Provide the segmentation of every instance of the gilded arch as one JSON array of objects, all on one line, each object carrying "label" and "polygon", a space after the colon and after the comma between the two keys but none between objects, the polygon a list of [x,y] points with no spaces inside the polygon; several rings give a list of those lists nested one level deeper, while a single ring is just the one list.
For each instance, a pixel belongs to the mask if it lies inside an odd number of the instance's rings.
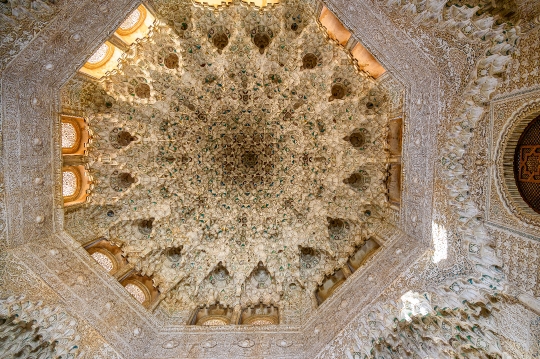
[{"label": "gilded arch", "polygon": [[91,185],[91,179],[83,165],[77,165],[73,166],[65,166],[62,170],[62,189],[64,205],[66,207],[71,206],[85,202],[88,196]]},{"label": "gilded arch", "polygon": [[83,155],[87,144],[89,140],[89,133],[84,118],[75,116],[66,115],[62,114],[60,117],[62,126],[62,155]]}]

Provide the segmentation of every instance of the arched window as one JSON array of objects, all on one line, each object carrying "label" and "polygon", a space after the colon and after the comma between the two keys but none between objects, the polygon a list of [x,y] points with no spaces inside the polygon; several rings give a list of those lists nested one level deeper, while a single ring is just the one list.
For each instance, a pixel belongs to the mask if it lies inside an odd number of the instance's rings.
[{"label": "arched window", "polygon": [[78,175],[78,174],[79,173],[72,170],[67,170],[63,172],[63,196],[66,197],[72,197],[77,195],[80,188],[80,183],[79,185],[80,179]]},{"label": "arched window", "polygon": [[88,195],[88,191],[90,188],[90,180],[83,165],[78,166],[68,166],[63,168],[62,179],[62,193],[64,200],[64,205],[68,206],[84,202]]},{"label": "arched window", "polygon": [[143,304],[147,301],[149,296],[145,293],[144,287],[141,283],[131,282],[127,284],[126,283],[125,288],[136,300],[142,304]]},{"label": "arched window", "polygon": [[196,309],[193,316],[191,320],[188,324],[200,325],[205,326],[218,326],[229,325],[233,319],[233,309],[230,307],[223,306],[219,304],[215,304]]},{"label": "arched window", "polygon": [[87,61],[79,71],[94,78],[99,79],[107,73],[116,69],[118,65],[118,61],[123,53],[124,52],[108,41],[106,41],[89,57]]},{"label": "arched window", "polygon": [[114,268],[114,263],[113,261],[109,256],[104,253],[100,251],[95,251],[91,256],[108,272],[112,272]]},{"label": "arched window", "polygon": [[115,46],[107,42],[102,44],[87,61],[87,62],[84,66],[89,69],[94,69],[98,68],[102,66],[110,60],[114,53]]},{"label": "arched window", "polygon": [[83,155],[85,152],[86,146],[89,140],[89,134],[84,118],[66,115],[61,115],[61,129],[62,133],[61,142],[63,155]]},{"label": "arched window", "polygon": [[147,308],[150,308],[158,303],[158,299],[159,293],[158,289],[154,287],[153,282],[151,277],[145,276],[135,273],[131,273],[125,278],[120,281],[120,282],[131,295],[140,303]]},{"label": "arched window", "polygon": [[141,5],[131,13],[128,16],[115,32],[115,35],[122,40],[125,44],[130,45],[134,43],[138,39],[146,37],[150,31],[150,29],[156,18],[142,5]]},{"label": "arched window", "polygon": [[242,311],[241,318],[241,324],[248,325],[260,326],[271,325],[275,325],[279,324],[279,309],[271,305],[268,306],[261,304],[246,308]]},{"label": "arched window", "polygon": [[403,122],[401,118],[391,119],[388,123],[387,144],[388,152],[390,156],[387,166],[387,177],[385,182],[387,189],[388,200],[392,207],[397,210],[400,206],[401,200],[402,185],[401,180],[402,167],[401,162],[403,129]]},{"label": "arched window", "polygon": [[496,166],[497,184],[505,206],[510,212],[521,220],[531,225],[540,226],[540,106],[540,102],[536,101],[527,104],[515,111],[504,130],[501,143],[497,152]]},{"label": "arched window", "polygon": [[379,243],[375,239],[371,238],[361,245],[355,253],[349,258],[348,265],[352,272],[356,271],[359,268],[371,258],[377,251],[380,247]]},{"label": "arched window", "polygon": [[351,38],[351,33],[331,11],[324,5],[319,18],[320,24],[325,28],[329,37],[341,45],[350,50],[350,54],[357,64],[358,68],[376,79],[386,71],[383,67],[367,49],[353,38]]},{"label": "arched window", "polygon": [[93,259],[110,274],[116,276],[124,274],[126,269],[128,269],[127,264],[127,260],[122,256],[122,252],[120,247],[112,243],[108,240],[104,238],[99,238],[84,245],[85,248]]},{"label": "arched window", "polygon": [[62,125],[62,148],[65,149],[70,149],[76,146],[77,145],[78,135],[73,124],[63,122]]},{"label": "arched window", "polygon": [[341,269],[328,276],[327,276],[321,285],[317,288],[316,295],[319,305],[321,304],[334,293],[334,291],[344,283],[346,279],[344,272]]},{"label": "arched window", "polygon": [[146,11],[143,6],[141,9],[135,9],[124,21],[120,26],[117,31],[121,34],[126,35],[134,31],[141,25],[144,20],[146,16]]},{"label": "arched window", "polygon": [[540,214],[540,116],[539,116],[529,123],[521,135],[517,144],[514,157],[514,174],[517,187],[520,195],[527,205],[536,212]]}]

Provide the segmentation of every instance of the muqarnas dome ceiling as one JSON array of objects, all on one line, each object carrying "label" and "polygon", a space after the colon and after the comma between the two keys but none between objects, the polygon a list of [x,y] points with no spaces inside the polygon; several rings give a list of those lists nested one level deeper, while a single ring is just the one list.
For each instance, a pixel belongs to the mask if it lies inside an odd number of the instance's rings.
[{"label": "muqarnas dome ceiling", "polygon": [[98,82],[84,82],[70,101],[83,111],[92,134],[87,166],[94,186],[87,204],[66,209],[65,228],[82,243],[102,236],[121,248],[122,256],[143,275],[151,277],[160,294],[160,308],[172,315],[186,318],[198,306],[220,304],[227,307],[265,304],[280,308],[283,322],[296,323],[313,307],[314,293],[327,277],[343,267],[370,235],[389,206],[386,193],[387,131],[389,95],[367,74],[359,70],[346,48],[329,39],[312,9],[302,2],[289,1],[265,12],[238,5],[228,6],[218,12],[184,3],[173,9],[168,2],[155,4],[159,14],[149,36],[132,45],[122,58],[118,68]]}]

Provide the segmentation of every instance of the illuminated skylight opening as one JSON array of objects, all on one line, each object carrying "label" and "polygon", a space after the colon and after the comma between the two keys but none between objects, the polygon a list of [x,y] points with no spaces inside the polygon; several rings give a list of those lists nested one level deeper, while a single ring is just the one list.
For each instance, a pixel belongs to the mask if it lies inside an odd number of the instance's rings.
[{"label": "illuminated skylight opening", "polygon": [[74,195],[76,191],[77,187],[77,180],[76,176],[73,172],[69,171],[65,171],[64,173],[63,171],[63,196],[66,197]]},{"label": "illuminated skylight opening", "polygon": [[134,284],[130,283],[125,286],[125,288],[136,300],[142,304],[146,299],[146,297],[142,289],[138,286]]},{"label": "illuminated skylight opening", "polygon": [[96,252],[91,255],[96,261],[99,264],[108,272],[112,271],[113,267],[113,263],[110,258],[106,255],[102,253],[98,252]]},{"label": "illuminated skylight opening", "polygon": [[120,26],[120,29],[125,30],[129,30],[135,26],[139,20],[141,16],[141,12],[137,9],[132,12]]},{"label": "illuminated skylight opening", "polygon": [[62,147],[65,148],[70,148],[74,146],[76,142],[76,138],[77,134],[75,129],[73,125],[70,123],[62,123]]},{"label": "illuminated skylight opening", "polygon": [[93,55],[89,58],[87,62],[90,64],[96,64],[105,59],[109,50],[109,46],[105,43],[99,47]]}]

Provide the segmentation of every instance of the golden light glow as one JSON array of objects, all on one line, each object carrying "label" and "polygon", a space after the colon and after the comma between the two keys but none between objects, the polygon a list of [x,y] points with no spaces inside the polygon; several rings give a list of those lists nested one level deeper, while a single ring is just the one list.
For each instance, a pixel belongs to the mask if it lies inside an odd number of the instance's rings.
[{"label": "golden light glow", "polygon": [[141,5],[131,13],[124,21],[116,31],[115,33],[122,41],[128,45],[132,44],[138,39],[146,37],[149,33],[151,26],[154,24],[155,18],[143,5]]},{"label": "golden light glow", "polygon": [[[111,43],[107,41],[95,52],[98,53],[92,56],[91,60],[94,61],[97,59],[101,59],[95,63],[87,62],[79,71],[98,79],[105,75],[107,71],[111,71],[117,68],[118,61],[123,53],[122,51]],[[105,48],[107,53],[102,58],[101,54]],[[96,57],[92,59],[95,55]]]},{"label": "golden light glow", "polygon": [[87,61],[84,66],[89,69],[95,69],[101,67],[107,63],[111,58],[113,56],[115,47],[111,44],[109,42],[105,42],[105,43],[101,45]]},{"label": "golden light glow", "polygon": [[[346,29],[339,19],[327,8],[324,6],[319,18],[320,23],[326,30],[329,37],[345,47],[352,35],[350,31]],[[351,51],[351,54],[358,64],[359,69],[366,72],[374,78],[376,79],[386,71],[374,57],[362,44],[357,43]]]},{"label": "golden light glow", "polygon": [[380,64],[373,56],[362,44],[358,43],[352,50],[351,53],[356,60],[358,61],[358,65],[360,69],[369,73],[372,77],[376,79],[386,71]]},{"label": "golden light glow", "polygon": [[142,304],[146,301],[146,296],[144,292],[140,286],[132,283],[128,283],[125,287],[125,288],[136,300]]},{"label": "golden light glow", "polygon": [[124,21],[117,30],[121,35],[127,35],[134,31],[141,25],[144,20],[146,16],[146,12],[145,8],[141,5],[140,9],[135,9]]},{"label": "golden light glow", "polygon": [[345,28],[337,17],[327,8],[323,7],[319,20],[326,29],[329,37],[335,40],[343,46],[345,46],[352,34]]},{"label": "golden light glow", "polygon": [[91,255],[96,261],[99,264],[108,272],[112,271],[114,267],[113,261],[105,254],[99,251],[95,252]]},{"label": "golden light glow", "polygon": [[77,192],[78,184],[79,180],[77,175],[75,171],[68,170],[63,172],[63,196],[66,197],[75,196]]},{"label": "golden light glow", "polygon": [[62,125],[62,148],[66,148],[69,149],[75,147],[77,142],[77,133],[73,124],[71,123],[63,122]]},{"label": "golden light glow", "polygon": [[78,166],[71,166],[63,167],[63,184],[62,191],[64,202],[64,206],[69,206],[84,202],[88,196],[87,192],[90,187],[90,179],[83,165]]},{"label": "golden light glow", "polygon": [[84,154],[86,148],[86,144],[89,140],[89,134],[83,118],[79,117],[65,115],[61,115],[62,133],[62,154],[67,155],[80,155]]}]

